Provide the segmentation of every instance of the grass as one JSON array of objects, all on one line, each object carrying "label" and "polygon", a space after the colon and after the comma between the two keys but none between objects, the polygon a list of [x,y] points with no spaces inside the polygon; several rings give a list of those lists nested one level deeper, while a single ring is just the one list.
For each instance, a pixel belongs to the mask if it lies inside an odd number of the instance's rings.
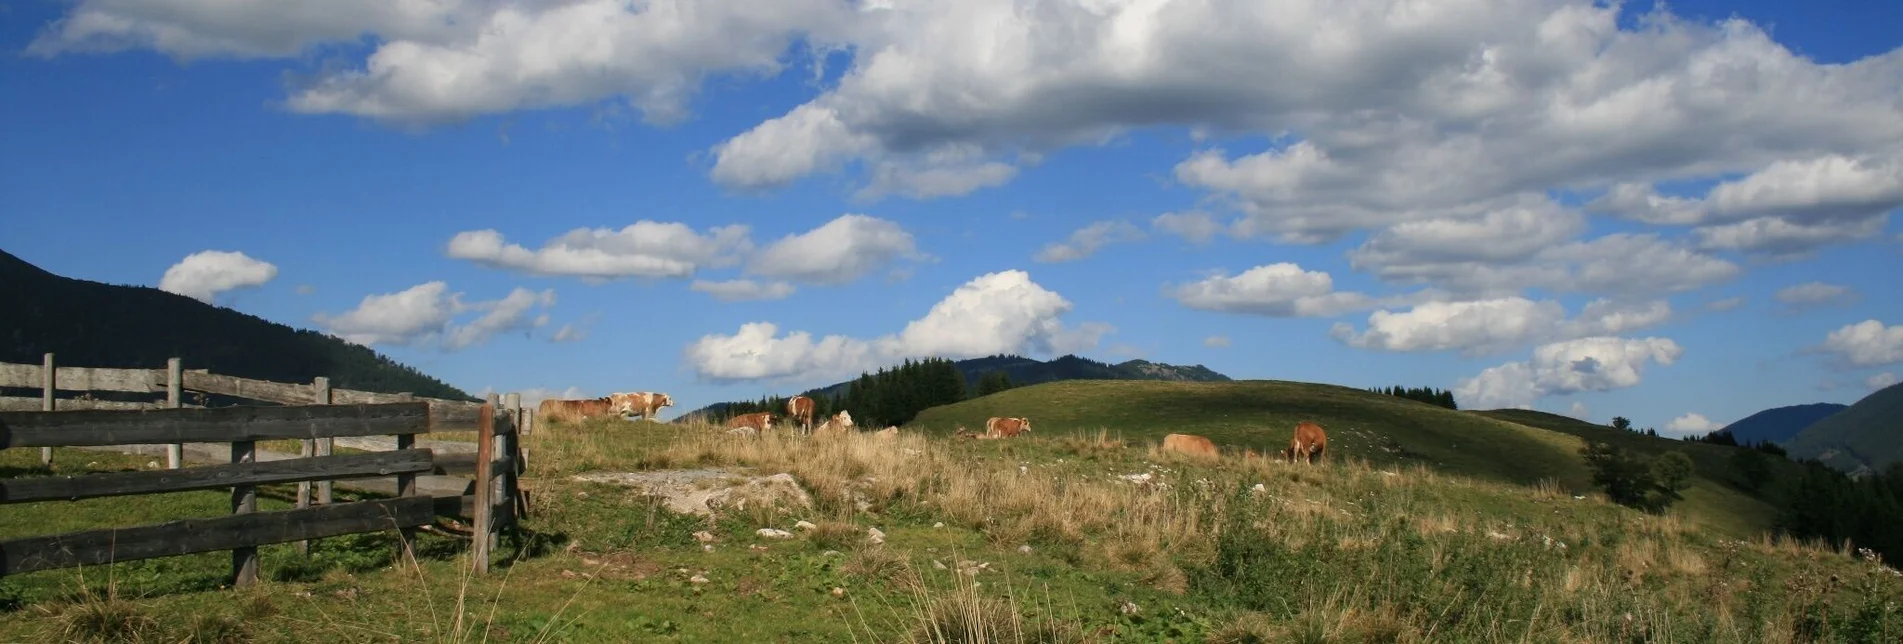
[{"label": "grass", "polygon": [[[217,588],[230,563],[221,553],[0,578],[0,599],[17,598],[0,616],[0,641],[56,639],[69,622],[80,636],[134,623],[146,641],[181,641],[200,633],[231,641],[874,641],[889,642],[1250,641],[1697,642],[1894,641],[1903,634],[1903,578],[1844,552],[1767,538],[1727,539],[1680,515],[1651,516],[1572,494],[1551,474],[1525,483],[1447,472],[1420,458],[1378,461],[1346,448],[1322,466],[1189,459],[1151,450],[1144,438],[1168,427],[1140,422],[1064,425],[1033,416],[1037,433],[1005,441],[969,441],[905,432],[897,439],[804,440],[779,433],[742,439],[705,426],[607,421],[543,427],[527,438],[532,538],[504,544],[505,560],[488,576],[470,577],[460,542],[422,540],[413,566],[394,560],[388,535],[318,541],[319,558],[304,563],[286,548],[265,550],[267,583],[246,592]],[[812,501],[733,509],[714,517],[679,515],[623,487],[574,480],[586,471],[721,467],[742,475],[791,474]],[[9,505],[0,538],[224,512],[225,494],[134,502]],[[1547,431],[1448,411],[1415,421],[1409,442],[1434,434],[1422,427],[1477,417],[1462,427],[1515,436],[1514,449],[1538,450]],[[3,450],[0,463],[15,475],[32,475],[28,450]],[[1217,422],[1179,428],[1216,438]],[[763,526],[793,531],[791,539],[762,538]],[[98,610],[108,576],[117,604]],[[128,466],[91,453],[96,469]],[[88,468],[87,463],[62,460],[61,474]],[[863,538],[870,527],[886,534],[882,544]],[[1272,433],[1274,422],[1236,432]],[[1370,418],[1407,409],[1358,412]]]}]

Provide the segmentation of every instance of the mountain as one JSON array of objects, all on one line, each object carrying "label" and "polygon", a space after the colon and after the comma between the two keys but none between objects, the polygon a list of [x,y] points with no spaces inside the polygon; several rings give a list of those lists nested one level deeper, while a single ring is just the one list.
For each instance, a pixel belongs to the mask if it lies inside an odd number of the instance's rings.
[{"label": "mountain", "polygon": [[[1104,363],[1073,355],[1065,355],[1046,362],[1015,355],[995,355],[958,361],[953,363],[965,378],[967,391],[976,391],[981,377],[994,372],[1005,372],[1013,386],[1019,386],[1065,380],[1137,380],[1203,382],[1225,382],[1233,379],[1200,365],[1180,366],[1137,359],[1115,364]],[[846,381],[805,391],[803,395],[829,398],[844,394],[852,382]],[[679,418],[720,416],[729,403],[720,402],[682,414]]]},{"label": "mountain", "polygon": [[1816,403],[1782,407],[1764,410],[1730,424],[1717,431],[1727,432],[1740,444],[1768,441],[1780,444],[1785,443],[1809,426],[1829,416],[1848,408],[1848,406],[1834,403]]},{"label": "mountain", "polygon": [[1815,459],[1835,468],[1856,474],[1882,469],[1893,463],[1903,462],[1903,384],[1897,384],[1874,392],[1847,408],[1807,427],[1784,445],[1793,459]]},{"label": "mountain", "polygon": [[476,400],[467,393],[364,347],[314,331],[295,328],[149,287],[114,285],[54,275],[5,251],[0,255],[0,332],[0,362],[41,364],[45,352],[52,352],[61,366],[124,368],[164,368],[169,357],[180,357],[186,369],[207,369],[216,374],[303,384],[318,376],[328,376],[334,387],[386,393],[410,392],[419,396],[457,400]]}]

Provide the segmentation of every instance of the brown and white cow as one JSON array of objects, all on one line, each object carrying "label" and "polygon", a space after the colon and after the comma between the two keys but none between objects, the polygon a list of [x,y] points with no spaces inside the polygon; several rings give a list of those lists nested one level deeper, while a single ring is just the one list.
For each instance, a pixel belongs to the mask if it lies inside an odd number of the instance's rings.
[{"label": "brown and white cow", "polygon": [[841,436],[851,433],[854,426],[851,416],[847,410],[841,410],[818,427],[814,432],[815,437],[824,436],[828,437]]},{"label": "brown and white cow", "polygon": [[615,412],[624,416],[633,415],[649,420],[654,420],[654,417],[662,408],[673,405],[672,397],[665,393],[647,392],[612,393],[609,398]]},{"label": "brown and white cow", "polygon": [[787,401],[790,422],[797,422],[804,433],[811,433],[813,426],[813,419],[815,411],[815,401],[809,397],[801,395],[796,395]]},{"label": "brown and white cow", "polygon": [[748,414],[738,415],[729,420],[726,426],[731,429],[736,428],[746,428],[761,432],[771,430],[773,423],[772,415],[768,412],[759,412]]},{"label": "brown and white cow", "polygon": [[537,407],[536,418],[552,422],[577,422],[592,417],[609,415],[613,412],[609,396],[600,398],[575,400],[561,399],[545,399]]},{"label": "brown and white cow", "polygon": [[896,439],[899,434],[899,429],[895,426],[888,426],[886,428],[873,433],[875,439]]},{"label": "brown and white cow", "polygon": [[1213,458],[1219,458],[1219,453],[1214,443],[1205,437],[1195,435],[1171,433],[1165,436],[1162,445],[1163,451],[1173,451],[1196,456],[1205,456]]},{"label": "brown and white cow", "polygon": [[1327,440],[1324,429],[1319,424],[1303,421],[1297,424],[1289,448],[1283,450],[1284,457],[1292,463],[1299,459],[1306,463],[1314,463],[1325,455]]},{"label": "brown and white cow", "polygon": [[984,438],[1011,438],[1019,434],[1032,431],[1031,423],[1027,418],[1009,417],[992,417],[987,420]]}]

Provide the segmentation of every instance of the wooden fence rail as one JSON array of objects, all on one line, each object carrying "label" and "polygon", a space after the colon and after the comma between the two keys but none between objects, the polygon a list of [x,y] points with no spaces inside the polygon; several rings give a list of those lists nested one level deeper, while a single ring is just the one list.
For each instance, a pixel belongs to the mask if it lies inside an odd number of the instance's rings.
[{"label": "wooden fence rail", "polygon": [[[522,461],[515,436],[519,413],[480,404],[475,414],[479,446],[492,446],[474,455],[440,455],[414,447],[415,435],[432,432],[435,416],[429,403],[421,401],[225,408],[0,412],[0,448],[218,442],[231,443],[231,463],[169,470],[0,479],[0,505],[231,488],[232,514],[224,517],[187,519],[152,525],[108,528],[0,541],[0,576],[50,569],[224,550],[233,552],[233,586],[245,586],[257,581],[258,546],[391,529],[402,532],[406,545],[417,527],[432,523],[439,514],[474,518],[475,567],[485,571],[498,529],[514,523],[520,498],[514,475]],[[314,505],[302,494],[295,510],[257,512],[258,485],[396,476],[398,497],[334,504],[325,499]],[[257,463],[255,441],[394,435],[398,450],[358,454],[308,456]],[[475,470],[474,495],[419,497],[414,481],[418,474]]]}]

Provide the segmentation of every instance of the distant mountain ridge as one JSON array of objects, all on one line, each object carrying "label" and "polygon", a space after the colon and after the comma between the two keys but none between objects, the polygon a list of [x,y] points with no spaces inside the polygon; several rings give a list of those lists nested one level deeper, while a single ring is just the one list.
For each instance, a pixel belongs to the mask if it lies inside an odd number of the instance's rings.
[{"label": "distant mountain ridge", "polygon": [[1718,431],[1728,433],[1741,444],[1768,441],[1779,444],[1785,443],[1816,422],[1844,410],[1850,406],[1833,403],[1814,403],[1774,408],[1761,411],[1729,424]]},{"label": "distant mountain ridge", "polygon": [[1784,445],[1793,459],[1816,459],[1832,467],[1855,475],[1883,469],[1893,464],[1903,463],[1903,384],[1896,384],[1872,393],[1842,411],[1820,420],[1806,428]]},{"label": "distant mountain ridge", "polygon": [[[1013,386],[1019,386],[1064,380],[1135,380],[1213,382],[1232,381],[1229,377],[1199,364],[1184,366],[1135,359],[1115,364],[1091,360],[1071,353],[1048,361],[1041,361],[1017,355],[997,355],[953,362],[966,379],[967,392],[976,392],[979,379],[992,372],[1004,372]],[[801,395],[831,397],[844,394],[851,384],[850,380],[805,391]],[[719,416],[729,403],[719,402],[682,414],[681,418],[700,416]]]},{"label": "distant mountain ridge", "polygon": [[116,285],[65,277],[49,272],[4,251],[0,253],[0,362],[40,364],[44,353],[53,352],[59,365],[116,368],[163,368],[168,358],[180,357],[186,369],[207,369],[217,374],[282,382],[307,383],[319,376],[329,377],[334,387],[386,393],[410,392],[418,396],[456,400],[478,400],[467,393],[365,347],[314,331],[295,328],[150,287]]}]

